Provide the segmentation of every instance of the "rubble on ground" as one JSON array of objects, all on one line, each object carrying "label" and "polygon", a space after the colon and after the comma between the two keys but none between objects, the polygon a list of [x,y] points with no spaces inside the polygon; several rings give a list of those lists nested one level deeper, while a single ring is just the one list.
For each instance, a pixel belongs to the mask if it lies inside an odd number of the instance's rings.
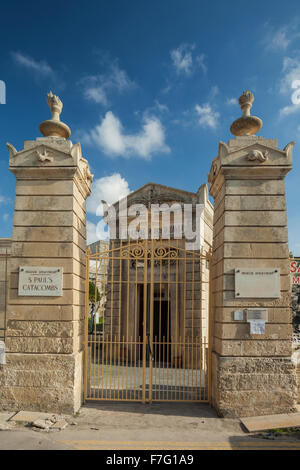
[{"label": "rubble on ground", "polygon": [[20,411],[10,416],[6,417],[6,420],[0,422],[0,430],[7,430],[14,429],[17,425],[21,425],[32,428],[33,430],[50,432],[51,431],[59,431],[65,429],[69,425],[74,426],[77,424],[71,416],[66,416],[48,413]]}]

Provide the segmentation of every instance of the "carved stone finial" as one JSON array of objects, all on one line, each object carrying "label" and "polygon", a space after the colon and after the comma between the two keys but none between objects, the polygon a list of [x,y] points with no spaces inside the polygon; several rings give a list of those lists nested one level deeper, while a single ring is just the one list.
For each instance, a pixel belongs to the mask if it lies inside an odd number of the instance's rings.
[{"label": "carved stone finial", "polygon": [[242,110],[242,117],[238,119],[233,122],[230,128],[231,133],[237,136],[249,135],[253,135],[260,130],[263,124],[261,119],[255,116],[250,116],[250,111],[252,104],[254,100],[254,94],[248,90],[243,92],[239,99],[239,103]]},{"label": "carved stone finial", "polygon": [[252,106],[252,104],[254,100],[254,96],[252,92],[248,90],[243,92],[238,101],[242,110],[243,116],[250,116],[250,110]]},{"label": "carved stone finial", "polygon": [[60,121],[60,115],[62,111],[63,105],[59,97],[53,94],[52,91],[50,91],[47,96],[47,102],[50,109],[50,111],[52,115],[52,120],[55,120]]},{"label": "carved stone finial", "polygon": [[62,111],[63,106],[62,102],[59,97],[55,95],[50,91],[47,96],[47,102],[52,116],[51,119],[42,122],[39,127],[41,133],[46,137],[50,137],[69,138],[71,134],[70,128],[64,123],[60,121],[60,115]]}]

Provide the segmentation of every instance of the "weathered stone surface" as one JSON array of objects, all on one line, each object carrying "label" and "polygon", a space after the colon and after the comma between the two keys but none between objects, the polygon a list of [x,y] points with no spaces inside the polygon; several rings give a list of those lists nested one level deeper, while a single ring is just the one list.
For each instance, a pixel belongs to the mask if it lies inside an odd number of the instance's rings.
[{"label": "weathered stone surface", "polygon": [[[86,160],[81,157],[81,149],[65,139],[51,137],[25,142],[25,148],[10,158],[10,169],[17,177],[14,222],[12,241],[12,254],[9,265],[9,286],[6,329],[7,364],[0,372],[0,406],[5,409],[21,409],[51,411],[75,411],[80,407],[82,399],[82,346],[84,309],[86,230],[85,199],[90,194],[91,177]],[[63,295],[55,297],[26,297],[18,295],[18,276],[19,266],[46,266],[63,268]]]},{"label": "weathered stone surface", "polygon": [[81,374],[82,354],[69,355],[49,354],[11,354],[7,353],[7,366],[0,373],[0,409],[8,410],[11,409],[16,411],[22,409],[37,411],[48,411],[57,413],[62,412],[69,412],[73,413],[78,410],[81,404],[81,387],[78,382],[77,373]]},{"label": "weathered stone surface", "polygon": [[300,363],[297,368],[297,390],[298,388],[297,401],[299,405],[300,403]]},{"label": "weathered stone surface", "polygon": [[288,256],[288,243],[253,243],[225,242],[223,248],[223,252],[215,255],[217,261],[223,258],[250,258],[254,259],[265,258],[286,259]]},{"label": "weathered stone surface", "polygon": [[224,242],[267,242],[288,242],[288,235],[286,227],[224,227]]},{"label": "weathered stone surface", "polygon": [[272,195],[285,195],[285,185],[283,180],[228,180],[226,186],[224,186],[223,195]]},{"label": "weathered stone surface", "polygon": [[229,273],[233,270],[237,268],[262,268],[264,267],[271,268],[275,267],[280,269],[280,274],[285,275],[289,274],[289,263],[288,259],[280,259],[270,258],[266,260],[264,259],[258,259],[252,258],[250,259],[224,259],[224,272]]},{"label": "weathered stone surface", "polygon": [[4,431],[13,430],[15,427],[15,423],[9,422],[0,422],[0,431]]},{"label": "weathered stone surface", "polygon": [[22,352],[25,353],[48,353],[67,354],[71,354],[74,352],[73,347],[73,338],[60,338],[18,337],[7,337],[6,342],[7,351],[11,353],[15,352],[18,353]]},{"label": "weathered stone surface", "polygon": [[[47,304],[50,305],[83,305],[85,297],[83,292],[79,292],[74,289],[63,289],[63,295],[60,297],[47,297]],[[11,288],[9,292],[9,300],[10,304],[8,308],[10,308],[10,305],[36,305],[41,303],[40,297],[30,297],[32,296],[20,297],[18,294],[18,289]]]},{"label": "weathered stone surface", "polygon": [[72,196],[46,196],[40,195],[34,198],[30,196],[17,196],[15,200],[15,210],[44,211],[42,210],[48,211],[67,210],[65,211],[73,210],[73,206],[74,204]]},{"label": "weathered stone surface", "polygon": [[[268,308],[268,323],[279,323],[281,324],[286,323],[291,324],[292,320],[292,316],[291,309],[287,307],[286,308],[282,308]],[[215,316],[214,318],[216,322],[220,322],[229,323],[234,322],[233,318],[233,313],[235,309],[230,307],[216,307],[214,312]],[[246,319],[246,315],[244,312],[244,316]]]},{"label": "weathered stone surface", "polygon": [[30,423],[31,423],[37,420],[47,420],[51,419],[54,415],[50,413],[36,412],[34,412],[30,411],[30,412],[21,410],[23,411],[21,411],[17,412],[10,420],[11,422]]},{"label": "weathered stone surface", "polygon": [[256,432],[265,431],[273,429],[283,429],[300,427],[300,413],[292,413],[288,414],[283,414],[269,415],[261,417],[253,417],[242,419],[241,422],[248,432]]},{"label": "weathered stone surface", "polygon": [[[215,323],[214,330],[215,337],[221,339],[237,339],[246,340],[255,338],[259,339],[262,335],[254,335],[250,334],[250,324],[247,322],[231,324],[223,323]],[[275,340],[280,339],[280,340],[285,339],[292,341],[292,324],[278,324],[274,323],[272,324],[266,323],[265,328],[265,335],[263,335],[264,340],[265,339]]]},{"label": "weathered stone surface", "polygon": [[277,226],[287,226],[287,217],[285,211],[253,211],[255,212],[247,211],[225,211],[224,214],[224,219],[223,221],[225,226]]},{"label": "weathered stone surface", "polygon": [[68,338],[73,336],[73,323],[69,321],[62,322],[48,321],[27,321],[13,320],[9,319],[7,322],[7,329],[6,331],[7,337],[12,337],[16,336],[21,337],[53,337]]},{"label": "weathered stone surface", "polygon": [[280,409],[284,409],[286,413],[295,411],[295,369],[291,362],[290,358],[268,358],[262,357],[258,358],[244,357],[221,357],[214,354],[213,359],[216,370],[214,379],[214,383],[216,399],[215,404],[220,415],[224,417],[238,417],[270,414],[271,409],[273,414],[278,413]]},{"label": "weathered stone surface", "polygon": [[[79,234],[79,232],[72,227],[63,227],[59,226],[51,227],[47,226],[43,227],[25,227],[15,226],[13,230],[13,236],[15,241],[20,242],[63,242],[74,242],[78,246],[84,250],[86,249],[86,242],[84,238]],[[49,246],[50,249],[50,243]]]},{"label": "weathered stone surface", "polygon": [[[36,265],[43,266],[49,266],[54,267],[59,266],[63,268],[64,274],[71,274],[74,272],[78,272],[80,267],[85,265],[78,266],[79,263],[71,257],[65,257],[55,256],[55,242],[50,247],[54,246],[53,251],[49,252],[50,245],[46,243],[47,251],[48,256],[38,255],[36,258],[31,256],[26,255],[26,265],[32,266]],[[24,260],[22,256],[21,257],[22,250],[26,245],[30,245],[26,243],[19,247],[19,244],[17,244],[17,248],[18,253],[16,255],[15,250],[10,260],[10,272],[17,273],[19,272],[19,266],[24,265]],[[49,255],[54,252],[53,257]],[[38,250],[39,245],[36,245]]]},{"label": "weathered stone surface", "polygon": [[74,394],[73,387],[61,387],[60,389],[41,387],[43,388],[33,387],[16,387],[18,386],[10,387],[3,386],[0,390],[0,404],[2,410],[19,410],[24,408],[28,410],[41,411],[72,413],[76,412],[78,408],[75,410],[73,405],[74,401]]},{"label": "weathered stone surface", "polygon": [[291,341],[283,340],[260,339],[262,335],[256,336],[256,339],[247,340],[245,339],[221,339],[214,337],[215,352],[222,356],[249,356],[258,357],[262,356],[264,357],[277,356],[282,357],[282,356],[290,358],[292,350]]},{"label": "weathered stone surface", "polygon": [[[13,256],[19,257],[23,256],[27,258],[32,258],[35,254],[37,258],[47,258],[53,260],[62,258],[62,264],[59,264],[61,266],[67,263],[66,259],[72,257],[74,248],[72,242],[64,242],[66,243],[57,242],[49,243],[41,241],[33,243],[21,242],[16,242],[13,247]],[[58,265],[58,260],[56,260],[55,266]],[[49,255],[51,252],[53,255],[51,258]],[[37,265],[34,262],[30,265]]]},{"label": "weathered stone surface", "polygon": [[225,196],[225,210],[229,210],[246,211],[250,210],[265,211],[271,210],[278,211],[282,211],[286,210],[286,202],[284,196],[256,196],[252,195],[250,196],[247,195],[243,196]]},{"label": "weathered stone surface", "polygon": [[84,223],[85,223],[86,219],[86,213],[85,211],[74,198],[73,201],[73,210],[74,212],[80,220]]},{"label": "weathered stone surface", "polygon": [[251,307],[289,307],[290,297],[290,292],[285,291],[281,291],[281,295],[280,298],[272,299],[242,299],[236,298],[233,291],[214,292],[214,301],[216,307],[234,307],[235,309]]},{"label": "weathered stone surface", "polygon": [[19,180],[16,189],[16,195],[28,195],[32,196],[44,194],[45,195],[55,195],[53,196],[62,195],[73,195],[73,180],[44,180],[44,181],[32,179],[31,181],[25,180]]},{"label": "weathered stone surface", "polygon": [[[218,159],[214,159],[209,177],[211,194],[215,197],[214,239],[212,267],[213,287],[213,341],[212,378],[213,403],[222,416],[247,416],[263,414],[290,412],[294,410],[295,400],[295,376],[290,359],[292,348],[292,334],[290,304],[290,282],[289,275],[287,226],[284,176],[291,167],[291,153],[288,147],[282,151],[275,149],[278,143],[254,136],[245,136],[234,139],[227,144],[220,143]],[[235,269],[240,268],[258,269],[278,267],[280,271],[280,299],[265,298],[235,298]],[[250,326],[246,321],[246,312],[242,322],[234,321],[233,310],[243,310],[252,307],[261,307],[268,308],[268,319],[264,335],[250,335]],[[252,157],[268,150],[268,158],[263,161],[253,161]],[[286,168],[281,167],[279,162],[285,160]]]},{"label": "weathered stone surface", "polygon": [[62,226],[73,226],[74,216],[71,212],[67,211],[56,212],[52,211],[32,211],[34,212],[26,211],[16,211],[14,215],[13,221],[15,226],[51,226],[57,227]]}]

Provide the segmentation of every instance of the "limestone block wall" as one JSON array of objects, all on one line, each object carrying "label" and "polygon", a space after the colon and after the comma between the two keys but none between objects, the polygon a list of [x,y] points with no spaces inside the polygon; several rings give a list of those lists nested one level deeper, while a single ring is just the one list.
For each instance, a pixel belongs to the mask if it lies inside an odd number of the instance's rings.
[{"label": "limestone block wall", "polygon": [[300,403],[300,365],[298,365],[297,370],[297,401],[299,405]]},{"label": "limestone block wall", "polygon": [[300,351],[299,347],[298,349],[296,348],[293,353],[292,356],[292,362],[295,364],[296,368],[297,386],[297,403],[300,404]]},{"label": "limestone block wall", "polygon": [[[46,138],[25,144],[25,149],[10,158],[10,168],[17,178],[11,254],[9,265],[9,284],[6,323],[6,332],[7,364],[0,374],[0,406],[5,409],[27,409],[59,412],[63,411],[74,412],[80,407],[82,400],[82,367],[84,324],[86,231],[85,200],[90,191],[90,182],[86,177],[86,162],[81,158],[78,146],[72,155],[72,143],[64,139]],[[33,266],[63,267],[63,295],[58,297],[18,296],[18,280],[19,266]],[[35,157],[37,147],[41,152],[45,147],[53,159],[51,163],[42,163]]]},{"label": "limestone block wall", "polygon": [[[292,343],[292,322],[290,306],[290,290],[288,240],[284,176],[291,166],[291,157],[288,152],[276,151],[276,141],[265,141],[260,137],[239,137],[228,144],[225,149],[221,146],[218,158],[214,162],[211,174],[211,192],[215,198],[213,258],[213,342],[212,371],[213,404],[222,416],[245,416],[291,412],[295,407],[296,381],[294,366],[291,361]],[[235,298],[235,268],[276,268],[280,268],[280,298]],[[243,321],[234,321],[234,310],[245,310],[252,307],[264,307],[268,309],[268,319],[264,335],[252,335],[244,313]],[[265,164],[249,161],[247,156],[251,150],[259,148],[256,143],[263,144],[269,148],[270,156]]]},{"label": "limestone block wall", "polygon": [[4,239],[0,239],[0,341],[4,341],[5,337],[5,327],[7,299],[7,268],[8,260],[10,255],[11,247],[11,240],[7,238],[2,238]]}]

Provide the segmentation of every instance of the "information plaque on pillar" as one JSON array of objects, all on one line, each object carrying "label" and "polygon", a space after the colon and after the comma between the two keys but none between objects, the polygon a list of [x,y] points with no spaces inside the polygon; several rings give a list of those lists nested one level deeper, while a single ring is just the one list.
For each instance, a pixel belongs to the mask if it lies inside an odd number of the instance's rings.
[{"label": "information plaque on pillar", "polygon": [[280,298],[280,268],[237,268],[235,271],[235,298]]},{"label": "information plaque on pillar", "polygon": [[19,277],[18,296],[62,296],[62,283],[63,267],[21,266],[20,266],[19,269]]}]

